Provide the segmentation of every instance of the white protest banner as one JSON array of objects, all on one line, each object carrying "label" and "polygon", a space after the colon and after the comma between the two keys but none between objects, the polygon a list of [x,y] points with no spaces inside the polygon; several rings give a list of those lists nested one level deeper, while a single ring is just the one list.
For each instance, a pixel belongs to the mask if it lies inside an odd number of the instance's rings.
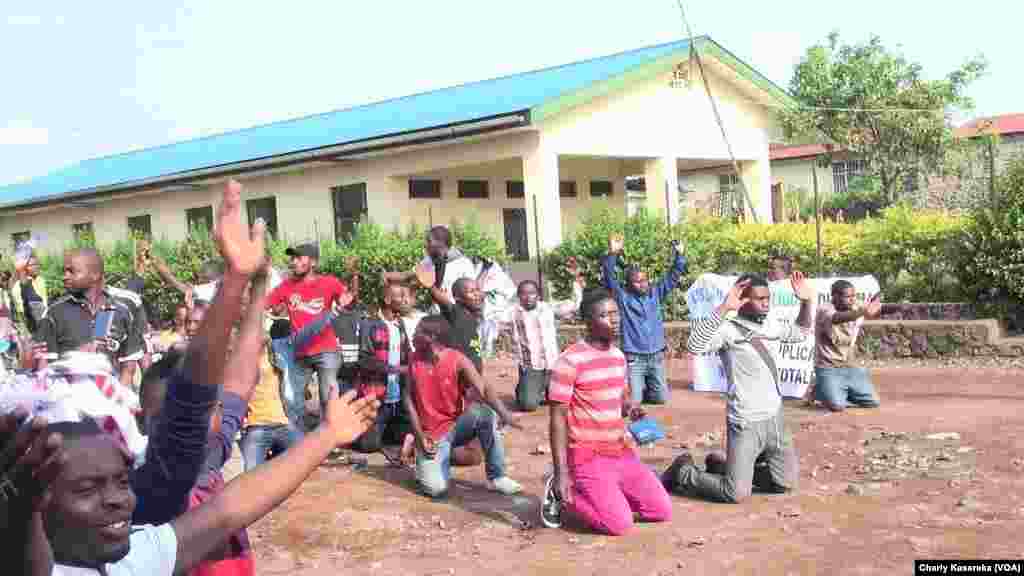
[{"label": "white protest banner", "polygon": [[[805,341],[793,344],[775,343],[775,352],[780,384],[784,396],[802,398],[811,382],[814,366],[815,343],[813,331]],[[703,274],[687,290],[687,303],[691,321],[710,314],[724,301],[726,292],[738,281],[738,276],[725,276],[714,274]],[[695,391],[715,392],[730,392],[720,357],[716,354],[698,356],[690,355],[693,382],[692,386]],[[771,306],[767,322],[794,323],[799,313],[800,305],[789,280],[770,282]],[[818,294],[815,312],[819,306],[830,304],[831,285],[842,278],[852,283],[856,291],[858,304],[862,305],[879,291],[878,281],[872,276],[807,279]],[[857,323],[858,331],[863,320]]]}]

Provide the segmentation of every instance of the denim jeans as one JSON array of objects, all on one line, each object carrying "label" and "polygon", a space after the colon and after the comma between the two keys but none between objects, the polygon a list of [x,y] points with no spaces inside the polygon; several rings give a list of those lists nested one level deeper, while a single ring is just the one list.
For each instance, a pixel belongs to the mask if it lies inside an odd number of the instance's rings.
[{"label": "denim jeans", "polygon": [[520,366],[519,373],[519,378],[515,393],[516,403],[521,410],[528,412],[536,410],[541,403],[546,400],[551,374],[548,370],[536,370]]},{"label": "denim jeans", "polygon": [[249,471],[267,460],[268,452],[272,457],[282,453],[294,444],[301,440],[301,434],[290,425],[265,426],[257,425],[244,428],[239,443],[243,458],[245,471]]},{"label": "denim jeans", "polygon": [[475,403],[459,417],[447,434],[435,442],[436,452],[433,456],[428,456],[418,451],[416,457],[416,481],[421,490],[427,495],[433,498],[441,498],[447,494],[450,478],[451,457],[453,449],[467,444],[475,438],[479,439],[485,455],[485,470],[488,480],[494,480],[505,476],[505,453],[502,432],[498,428],[499,419],[494,410],[482,404]]},{"label": "denim jeans", "polygon": [[628,376],[632,394],[632,401],[635,406],[645,402],[656,404],[666,404],[669,399],[669,389],[665,379],[664,358],[664,351],[653,354],[639,354],[627,353]]},{"label": "denim jeans", "polygon": [[[699,469],[693,464],[686,465],[677,470],[674,478],[670,478],[672,490],[685,495],[692,495],[719,502],[737,503],[750,496],[755,487],[761,492],[780,493],[795,489],[798,481],[799,459],[792,436],[786,428],[781,409],[777,415],[766,420],[753,422],[728,422],[726,467],[724,475],[710,473]],[[765,466],[757,466],[760,460]]]},{"label": "denim jeans", "polygon": [[302,436],[305,431],[305,398],[306,372],[297,367],[291,337],[272,340],[271,347],[277,367],[281,370],[280,393],[283,403],[285,412],[294,429]]},{"label": "denim jeans", "polygon": [[327,402],[347,390],[339,390],[338,372],[339,372],[341,358],[339,352],[326,352],[296,359],[296,372],[302,375],[299,381],[305,382],[310,371],[315,371],[317,376],[321,416],[326,413]]},{"label": "denim jeans", "polygon": [[832,407],[843,409],[849,404],[861,407],[878,407],[880,404],[878,396],[873,386],[867,369],[858,367],[832,368],[817,367],[815,371],[816,376],[814,394],[814,398]]}]

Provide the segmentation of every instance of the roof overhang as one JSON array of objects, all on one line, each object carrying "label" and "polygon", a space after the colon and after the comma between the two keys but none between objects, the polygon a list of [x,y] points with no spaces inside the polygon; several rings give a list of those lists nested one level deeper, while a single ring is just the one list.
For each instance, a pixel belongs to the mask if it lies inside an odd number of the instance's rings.
[{"label": "roof overhang", "polygon": [[[632,85],[646,81],[671,72],[680,60],[691,56],[691,48],[686,46],[627,72],[547,102],[530,110],[530,117],[534,124],[595,99],[627,88]],[[796,106],[796,101],[784,90],[709,37],[694,38],[692,50],[700,56],[713,60],[716,72],[721,68],[730,73],[734,81],[747,82],[751,92],[756,92],[764,104],[780,105],[784,107]]]},{"label": "roof overhang", "polygon": [[195,188],[198,181],[270,170],[275,170],[312,162],[336,162],[351,158],[357,158],[393,149],[430,145],[457,139],[520,129],[531,124],[529,111],[517,112],[451,125],[379,137],[240,162],[209,167],[57,195],[0,203],[0,212],[36,211],[58,205],[73,207],[90,206],[117,196],[142,192],[152,188],[153,193]]}]

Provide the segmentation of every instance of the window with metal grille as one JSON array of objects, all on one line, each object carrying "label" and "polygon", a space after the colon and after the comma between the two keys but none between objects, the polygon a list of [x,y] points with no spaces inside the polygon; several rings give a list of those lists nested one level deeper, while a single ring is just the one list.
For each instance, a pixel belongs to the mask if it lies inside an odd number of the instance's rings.
[{"label": "window with metal grille", "polygon": [[134,236],[145,238],[151,238],[152,231],[151,222],[151,216],[148,214],[127,217],[127,225],[130,233]]},{"label": "window with metal grille", "polygon": [[464,199],[485,199],[489,197],[489,183],[485,180],[458,180],[458,197]]},{"label": "window with metal grille", "polygon": [[201,230],[209,234],[213,229],[213,207],[208,205],[186,209],[186,215],[187,233],[190,235],[195,231]]},{"label": "window with metal grille", "polygon": [[576,181],[560,181],[559,185],[559,189],[560,197],[569,198],[573,198],[577,197],[577,190]]},{"label": "window with metal grille", "polygon": [[258,218],[263,219],[266,229],[272,238],[277,238],[278,228],[276,206],[276,197],[267,197],[247,200],[246,205],[249,225],[252,226]]},{"label": "window with metal grille", "polygon": [[93,223],[91,222],[83,222],[71,225],[73,237],[77,239],[94,237]]},{"label": "window with metal grille", "polygon": [[864,160],[849,160],[833,162],[832,166],[833,174],[833,189],[834,193],[846,193],[851,179],[855,177],[864,175],[866,166]]},{"label": "window with metal grille", "polygon": [[739,177],[735,174],[719,174],[719,190],[717,206],[715,208],[716,212],[716,216],[724,218],[730,217],[735,214],[736,208],[736,195],[739,182]]},{"label": "window with metal grille", "polygon": [[506,181],[506,196],[510,199],[517,199],[525,197],[525,187],[523,181]]},{"label": "window with metal grille", "polygon": [[434,179],[409,179],[409,199],[441,199],[441,181]]},{"label": "window with metal grille", "polygon": [[359,223],[365,218],[368,212],[367,199],[367,188],[365,183],[358,183],[349,185],[332,187],[331,194],[335,223],[335,240],[340,243],[349,242],[355,234]]},{"label": "window with metal grille", "polygon": [[29,241],[31,237],[31,231],[24,231],[11,234],[12,245],[16,249],[18,245]]},{"label": "window with metal grille", "polygon": [[613,193],[613,184],[611,181],[603,180],[592,180],[590,183],[590,195],[592,198],[603,197],[611,197]]}]

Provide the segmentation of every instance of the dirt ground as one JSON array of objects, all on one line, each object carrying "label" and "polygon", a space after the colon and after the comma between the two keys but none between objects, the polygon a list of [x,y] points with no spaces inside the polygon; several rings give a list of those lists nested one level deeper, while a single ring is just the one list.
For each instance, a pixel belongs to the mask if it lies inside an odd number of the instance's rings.
[{"label": "dirt ground", "polygon": [[[797,493],[778,496],[756,495],[740,505],[715,504],[674,496],[674,518],[669,524],[638,524],[632,533],[616,538],[593,535],[571,527],[555,531],[539,526],[538,509],[543,475],[550,464],[550,454],[533,454],[539,444],[547,445],[547,414],[543,409],[525,417],[526,432],[509,431],[506,436],[510,475],[524,484],[522,496],[506,497],[485,491],[483,467],[456,470],[457,483],[448,502],[433,503],[413,492],[412,472],[389,467],[381,455],[371,456],[367,469],[321,467],[287,503],[250,529],[260,575],[376,574],[381,575],[477,574],[652,574],[845,574],[912,573],[914,558],[1022,558],[1024,522],[1024,370],[951,367],[875,369],[873,373],[884,403],[880,409],[831,414],[797,400],[787,402],[786,415],[800,452],[801,484]],[[700,461],[709,446],[722,446],[725,401],[718,395],[689,392],[686,361],[671,361],[673,393],[670,405],[648,409],[668,431],[670,438],[638,451],[644,461],[661,470],[685,444]],[[510,402],[514,385],[510,362],[497,359],[488,365],[487,374]]]}]

